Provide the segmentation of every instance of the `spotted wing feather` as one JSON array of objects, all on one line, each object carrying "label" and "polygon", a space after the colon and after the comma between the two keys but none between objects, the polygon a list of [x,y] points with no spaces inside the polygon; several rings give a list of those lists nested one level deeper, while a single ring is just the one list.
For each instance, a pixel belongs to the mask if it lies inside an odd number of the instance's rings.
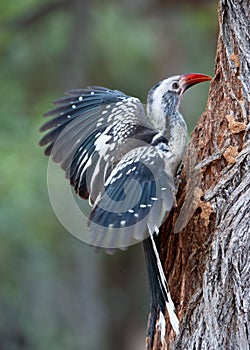
[{"label": "spotted wing feather", "polygon": [[111,173],[105,184],[104,190],[96,200],[94,207],[91,214],[89,223],[90,229],[90,236],[94,245],[111,248],[114,247],[125,247],[145,238],[149,234],[149,229],[153,231],[160,226],[165,213],[170,211],[173,204],[174,188],[173,179],[166,172],[162,152],[156,147],[147,145],[132,150],[124,156]]},{"label": "spotted wing feather", "polygon": [[[54,118],[45,123],[40,130],[49,132],[39,141],[41,146],[48,145],[45,150],[45,154],[50,155],[54,161],[60,163],[75,190],[81,197],[85,199],[89,197],[92,204],[103,187],[106,179],[115,165],[129,150],[138,146],[138,141],[144,139],[144,136],[150,140],[155,133],[145,116],[143,107],[140,101],[136,98],[128,96],[117,90],[112,90],[101,87],[91,87],[87,89],[75,90],[70,91],[67,96],[54,102],[59,106],[46,113],[46,116],[53,116]],[[137,140],[134,144],[131,139]]]}]

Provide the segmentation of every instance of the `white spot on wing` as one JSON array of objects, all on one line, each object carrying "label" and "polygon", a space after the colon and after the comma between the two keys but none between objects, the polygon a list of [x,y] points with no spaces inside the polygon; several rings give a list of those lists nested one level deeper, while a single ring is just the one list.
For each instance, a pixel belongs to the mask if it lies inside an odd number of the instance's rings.
[{"label": "white spot on wing", "polygon": [[96,140],[94,144],[96,148],[96,151],[100,151],[104,149],[107,142],[111,139],[111,135],[103,134],[99,136]]}]

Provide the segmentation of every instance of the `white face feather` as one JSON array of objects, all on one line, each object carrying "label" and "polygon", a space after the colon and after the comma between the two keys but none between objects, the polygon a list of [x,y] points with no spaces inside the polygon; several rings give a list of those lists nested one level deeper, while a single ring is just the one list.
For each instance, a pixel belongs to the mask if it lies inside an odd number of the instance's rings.
[{"label": "white face feather", "polygon": [[158,93],[162,94],[162,95],[169,91],[176,91],[176,88],[173,87],[173,83],[179,82],[179,81],[181,77],[180,75],[176,75],[166,79],[162,80],[160,84],[156,89],[157,91],[158,89]]},{"label": "white face feather", "polygon": [[150,119],[152,120],[155,127],[160,130],[164,130],[165,126],[165,119],[167,114],[170,115],[174,111],[178,110],[180,93],[179,82],[180,76],[173,76],[173,77],[163,80],[152,88],[149,93],[148,96],[147,112]]}]

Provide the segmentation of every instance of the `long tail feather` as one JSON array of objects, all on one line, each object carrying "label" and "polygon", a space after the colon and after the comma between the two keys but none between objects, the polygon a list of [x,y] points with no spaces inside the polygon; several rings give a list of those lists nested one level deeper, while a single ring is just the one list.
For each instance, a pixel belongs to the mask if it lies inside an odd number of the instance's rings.
[{"label": "long tail feather", "polygon": [[179,322],[174,310],[174,304],[171,297],[167,282],[160,259],[157,247],[157,238],[156,234],[150,234],[150,237],[143,241],[144,248],[149,282],[149,286],[151,294],[151,310],[149,322],[148,327],[149,349],[151,349],[153,344],[154,334],[156,328],[159,327],[161,335],[161,342],[164,343],[165,339],[165,309],[167,308],[171,324],[176,334],[178,334],[179,328]]}]

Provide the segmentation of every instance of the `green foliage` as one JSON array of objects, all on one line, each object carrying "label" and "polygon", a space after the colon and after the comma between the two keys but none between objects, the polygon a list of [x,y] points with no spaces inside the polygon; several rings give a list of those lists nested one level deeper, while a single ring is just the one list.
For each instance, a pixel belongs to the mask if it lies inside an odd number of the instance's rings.
[{"label": "green foliage", "polygon": [[101,83],[105,84],[110,81],[113,85],[131,92],[129,93],[139,93],[144,90],[145,83],[145,79],[153,79],[150,73],[144,73],[152,71],[152,54],[156,49],[155,45],[156,41],[156,37],[149,22],[142,18],[136,16],[127,10],[111,3],[109,6],[101,6],[97,9],[93,9],[90,15],[90,21],[95,24],[92,29],[90,37],[90,41],[96,47],[91,49],[96,53],[91,55],[91,62],[90,67],[94,72],[94,78],[96,81],[101,80]]},{"label": "green foliage", "polygon": [[18,3],[14,0],[11,0],[7,1],[2,1],[0,4],[0,10],[1,18],[0,16],[1,21],[5,21],[13,19],[16,16],[20,16],[18,15],[23,14],[29,11],[37,5],[39,5],[40,1],[38,0],[24,0],[19,3]]}]

